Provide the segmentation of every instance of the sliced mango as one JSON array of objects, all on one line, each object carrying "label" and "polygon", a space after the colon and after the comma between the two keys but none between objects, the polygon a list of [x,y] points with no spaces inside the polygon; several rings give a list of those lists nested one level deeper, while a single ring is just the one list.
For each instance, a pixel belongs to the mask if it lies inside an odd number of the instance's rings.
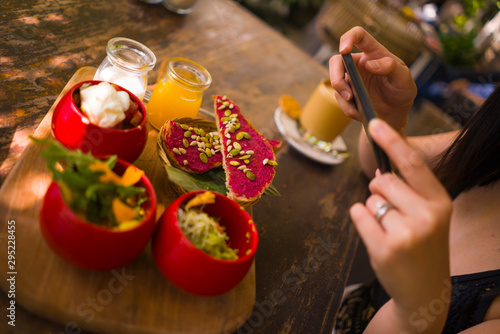
[{"label": "sliced mango", "polygon": [[144,174],[144,171],[137,168],[133,166],[129,166],[121,178],[122,185],[126,186],[130,186],[136,184],[141,178]]},{"label": "sliced mango", "polygon": [[118,222],[125,222],[133,220],[137,215],[137,210],[128,206],[119,199],[118,198],[114,198],[112,204],[112,209],[115,216]]},{"label": "sliced mango", "polygon": [[198,195],[197,195],[193,198],[186,204],[185,211],[187,211],[192,207],[199,206],[201,205],[215,203],[215,194],[210,191],[206,191],[202,193]]},{"label": "sliced mango", "polygon": [[115,231],[124,231],[132,229],[136,227],[140,222],[136,220],[131,220],[133,221],[128,221],[120,223],[117,227],[114,228]]},{"label": "sliced mango", "polygon": [[125,186],[129,186],[133,185],[139,181],[145,172],[133,166],[128,166],[124,173],[121,177],[111,170],[107,164],[103,162],[99,161],[92,164],[88,167],[93,171],[101,171],[105,173],[99,177],[100,182],[112,182],[116,184]]}]

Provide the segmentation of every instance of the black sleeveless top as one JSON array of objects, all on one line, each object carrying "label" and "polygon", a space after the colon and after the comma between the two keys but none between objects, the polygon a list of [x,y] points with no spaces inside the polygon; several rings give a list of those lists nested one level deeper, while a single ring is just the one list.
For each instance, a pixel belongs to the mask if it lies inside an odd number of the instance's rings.
[{"label": "black sleeveless top", "polygon": [[[493,300],[500,295],[500,269],[489,271],[451,277],[452,290],[451,301],[446,323],[442,333],[455,334],[482,322],[487,311]],[[369,285],[365,285],[354,291],[344,299],[337,317],[336,327],[336,334],[362,333],[374,315],[390,298],[377,280]],[[432,312],[438,312],[444,305],[437,300],[434,305],[429,305],[426,316],[432,316]],[[414,325],[419,326],[418,321],[425,321],[425,318],[414,318]]]}]

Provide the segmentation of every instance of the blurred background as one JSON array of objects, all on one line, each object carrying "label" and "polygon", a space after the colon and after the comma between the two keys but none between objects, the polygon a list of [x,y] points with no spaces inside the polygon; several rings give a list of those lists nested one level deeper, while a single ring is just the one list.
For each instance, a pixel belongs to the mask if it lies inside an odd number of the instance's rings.
[{"label": "blurred background", "polygon": [[[417,126],[430,134],[460,128],[494,89],[500,78],[500,0],[447,0],[443,1],[401,0],[235,0],[287,37],[300,48],[326,66],[330,57],[338,51],[338,42],[341,35],[353,26],[362,26],[388,49],[404,61],[410,68],[418,88],[418,94],[407,129],[408,135],[423,134],[421,130],[417,133],[412,129]],[[364,246],[360,243],[347,284],[370,282],[374,277]],[[426,124],[437,124],[429,118],[438,119],[442,125],[439,129],[431,128]]]},{"label": "blurred background", "polygon": [[338,50],[338,41],[343,32],[356,25],[362,26],[410,67],[419,89],[418,102],[431,102],[462,125],[470,116],[475,107],[491,93],[500,76],[500,0],[447,0],[443,1],[401,0],[235,0],[261,18],[290,39],[299,47],[316,58],[326,66],[329,58]]}]

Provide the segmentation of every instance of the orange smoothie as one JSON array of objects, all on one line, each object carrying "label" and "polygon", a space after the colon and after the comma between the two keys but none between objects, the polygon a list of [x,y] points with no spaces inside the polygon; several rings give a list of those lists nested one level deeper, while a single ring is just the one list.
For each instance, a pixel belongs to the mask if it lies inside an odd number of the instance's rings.
[{"label": "orange smoothie", "polygon": [[195,118],[197,115],[202,102],[203,92],[207,87],[207,80],[199,75],[197,71],[193,71],[185,66],[169,67],[165,76],[156,86],[147,105],[147,111],[148,119],[151,125],[158,130],[162,127],[167,120],[179,117],[188,117]]},{"label": "orange smoothie", "polygon": [[344,114],[338,104],[334,94],[334,90],[331,86],[329,80],[323,80],[317,87],[309,99],[302,111],[300,117],[300,123],[309,133],[317,138],[317,139],[329,142],[334,140],[345,128],[349,123],[351,119]]}]

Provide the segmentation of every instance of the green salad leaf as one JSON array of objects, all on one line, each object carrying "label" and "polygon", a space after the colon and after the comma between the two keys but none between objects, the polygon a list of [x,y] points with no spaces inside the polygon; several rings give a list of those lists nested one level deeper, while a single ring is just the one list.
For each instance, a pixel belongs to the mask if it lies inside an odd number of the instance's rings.
[{"label": "green salad leaf", "polygon": [[[172,166],[165,166],[170,180],[188,191],[201,190],[210,190],[226,195],[228,191],[225,184],[226,182],[226,175],[222,167],[212,169],[204,173],[198,174],[191,174]],[[278,190],[271,184],[264,193],[264,195],[277,196],[281,196]]]},{"label": "green salad leaf", "polygon": [[[100,181],[101,176],[105,174],[104,171],[90,169],[91,165],[104,162],[89,154],[85,154],[78,150],[69,150],[57,141],[30,137],[35,143],[45,146],[41,154],[53,176],[54,181],[58,183],[61,189],[61,193],[65,201],[75,213],[83,217],[88,221],[97,224],[112,227],[119,225],[112,208],[113,199],[117,198],[137,211],[136,219],[140,220],[144,215],[141,205],[148,200],[144,187],[126,186],[109,181],[105,182]],[[112,170],[117,162],[117,156],[110,156],[104,163]]]},{"label": "green salad leaf", "polygon": [[224,179],[221,179],[218,172],[213,170],[200,174],[190,174],[179,169],[171,166],[165,166],[168,174],[169,179],[183,188],[187,191],[202,190],[209,190],[220,193],[224,195],[228,194],[225,185],[225,175],[222,170],[222,168],[217,168],[221,170],[224,175]]}]

